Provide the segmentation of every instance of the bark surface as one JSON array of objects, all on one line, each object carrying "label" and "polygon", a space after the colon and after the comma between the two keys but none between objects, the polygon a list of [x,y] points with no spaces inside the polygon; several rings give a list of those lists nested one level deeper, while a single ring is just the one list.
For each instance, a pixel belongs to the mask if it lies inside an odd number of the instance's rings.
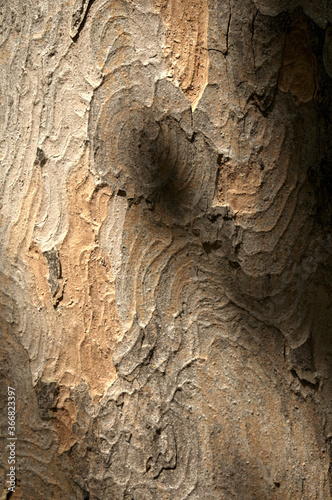
[{"label": "bark surface", "polygon": [[1,185],[0,364],[1,425],[0,500],[7,498],[8,448],[7,386],[16,388],[16,487],[12,499],[208,500],[231,499],[325,500],[332,497],[332,389],[331,239],[332,145],[332,3],[328,0],[44,0],[28,1],[0,1],[0,130]]}]

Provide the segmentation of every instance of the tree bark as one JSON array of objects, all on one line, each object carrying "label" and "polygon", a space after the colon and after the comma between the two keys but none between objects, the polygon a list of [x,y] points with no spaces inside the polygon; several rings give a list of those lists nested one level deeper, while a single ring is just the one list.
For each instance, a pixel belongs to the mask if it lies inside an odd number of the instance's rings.
[{"label": "tree bark", "polygon": [[2,194],[1,238],[1,442],[1,498],[44,499],[180,500],[189,499],[331,499],[332,477],[330,464],[332,431],[331,222],[332,5],[327,1],[293,0],[38,0],[34,2],[1,2],[0,143]]}]

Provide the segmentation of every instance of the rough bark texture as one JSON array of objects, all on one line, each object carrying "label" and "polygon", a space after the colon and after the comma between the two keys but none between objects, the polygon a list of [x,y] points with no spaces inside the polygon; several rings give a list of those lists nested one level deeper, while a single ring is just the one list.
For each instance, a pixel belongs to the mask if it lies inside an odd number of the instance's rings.
[{"label": "rough bark texture", "polygon": [[16,387],[17,415],[17,484],[13,498],[30,499],[177,500],[212,499],[329,499],[332,488],[329,447],[332,437],[331,370],[331,221],[332,5],[330,1],[246,0],[14,0],[1,2],[0,143],[2,194],[1,338],[1,499],[7,498],[7,386]]}]

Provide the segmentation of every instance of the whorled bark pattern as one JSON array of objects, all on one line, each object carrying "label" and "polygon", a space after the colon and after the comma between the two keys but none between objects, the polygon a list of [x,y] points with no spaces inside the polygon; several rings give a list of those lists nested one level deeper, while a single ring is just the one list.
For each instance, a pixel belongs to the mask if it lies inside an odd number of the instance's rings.
[{"label": "whorled bark pattern", "polygon": [[[326,3],[250,0],[187,2],[147,0],[44,1],[22,4],[19,0],[2,6],[0,94],[2,179],[1,372],[2,408],[6,408],[6,385],[17,387],[18,446],[16,498],[165,499],[329,499],[332,483],[329,455],[332,434],[331,377],[331,162],[331,36],[332,8]],[[5,410],[0,419],[4,449],[7,426]],[[4,452],[1,464],[5,499],[6,456]]]}]

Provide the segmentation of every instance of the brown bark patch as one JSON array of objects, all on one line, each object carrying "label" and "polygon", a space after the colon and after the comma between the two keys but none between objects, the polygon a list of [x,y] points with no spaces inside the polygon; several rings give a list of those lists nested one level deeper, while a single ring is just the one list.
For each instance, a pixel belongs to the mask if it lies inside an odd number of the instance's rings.
[{"label": "brown bark patch", "polygon": [[166,44],[164,48],[164,55],[166,60],[168,71],[168,78],[181,88],[194,109],[201,97],[207,84],[208,76],[209,60],[207,46],[208,8],[207,1],[193,0],[187,0],[182,2],[161,0],[156,0],[156,5],[160,10],[160,14],[166,29]]}]

